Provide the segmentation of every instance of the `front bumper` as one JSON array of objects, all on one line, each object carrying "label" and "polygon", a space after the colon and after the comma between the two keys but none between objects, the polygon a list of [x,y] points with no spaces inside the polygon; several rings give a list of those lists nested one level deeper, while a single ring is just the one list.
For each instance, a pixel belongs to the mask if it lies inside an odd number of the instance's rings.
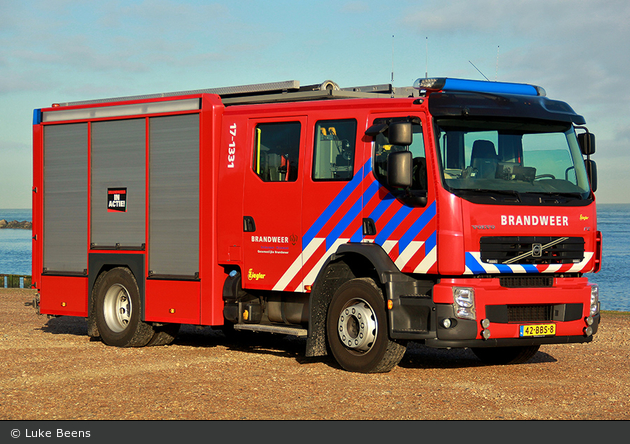
[{"label": "front bumper", "polygon": [[[393,339],[417,341],[431,347],[442,348],[521,346],[548,344],[579,343],[591,342],[600,322],[599,313],[591,317],[592,323],[588,325],[587,318],[590,313],[590,287],[586,278],[555,278],[553,287],[537,288],[511,288],[501,287],[499,278],[444,279],[433,287],[431,295],[410,295],[405,292],[396,294],[396,289],[391,287],[388,296],[392,301],[389,317],[390,335]],[[458,319],[453,306],[453,290],[455,286],[473,288],[475,292],[475,306],[476,320]],[[534,336],[520,337],[520,325],[555,324],[555,334],[551,336]],[[449,319],[450,326],[445,327],[444,319]],[[482,319],[486,325],[482,327]]]}]

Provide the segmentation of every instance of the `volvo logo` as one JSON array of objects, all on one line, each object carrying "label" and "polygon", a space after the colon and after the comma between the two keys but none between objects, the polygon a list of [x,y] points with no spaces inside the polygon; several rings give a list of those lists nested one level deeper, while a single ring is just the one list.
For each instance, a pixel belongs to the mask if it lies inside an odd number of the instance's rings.
[{"label": "volvo logo", "polygon": [[568,237],[562,237],[554,240],[546,244],[537,243],[533,243],[531,251],[528,251],[503,262],[505,264],[510,264],[515,263],[530,256],[535,257],[541,257],[545,249],[548,249],[565,241],[569,239]]},{"label": "volvo logo", "polygon": [[534,243],[533,245],[532,243],[532,256],[535,257],[541,257],[543,252],[543,248],[542,244],[538,243]]},{"label": "volvo logo", "polygon": [[472,225],[472,229],[477,230],[494,230],[496,226],[492,225]]}]

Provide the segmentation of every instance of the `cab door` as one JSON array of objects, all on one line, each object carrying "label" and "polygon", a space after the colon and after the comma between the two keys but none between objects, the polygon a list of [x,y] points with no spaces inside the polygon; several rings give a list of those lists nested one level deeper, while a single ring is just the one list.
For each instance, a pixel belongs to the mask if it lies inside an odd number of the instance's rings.
[{"label": "cab door", "polygon": [[302,116],[277,119],[251,119],[248,126],[251,143],[251,166],[246,169],[244,179],[243,220],[243,273],[242,282],[243,288],[270,290],[284,290],[290,282],[284,282],[290,274],[296,282],[301,280],[301,233],[303,161],[307,118]]},{"label": "cab door", "polygon": [[[371,182],[366,181],[366,203],[364,207],[364,241],[380,245],[389,256],[400,271],[407,273],[436,273],[437,249],[437,207],[435,197],[435,189],[431,185],[430,153],[425,150],[425,142],[427,134],[426,117],[420,112],[416,116],[390,114],[374,116],[371,121],[373,128],[380,128],[373,137]],[[389,155],[398,151],[411,151],[413,160],[412,169],[412,186],[405,190],[390,187],[387,180]],[[388,126],[397,122],[408,122],[412,124],[413,140],[411,146],[398,146],[389,142]]]},{"label": "cab door", "polygon": [[309,291],[326,261],[342,245],[347,243],[362,242],[361,218],[364,201],[362,184],[369,167],[365,165],[363,136],[359,128],[356,110],[344,110],[331,119],[331,112],[312,116],[311,124],[313,128],[312,138],[308,140],[312,162],[305,167],[304,188],[305,204],[303,210],[303,280],[302,291]]}]

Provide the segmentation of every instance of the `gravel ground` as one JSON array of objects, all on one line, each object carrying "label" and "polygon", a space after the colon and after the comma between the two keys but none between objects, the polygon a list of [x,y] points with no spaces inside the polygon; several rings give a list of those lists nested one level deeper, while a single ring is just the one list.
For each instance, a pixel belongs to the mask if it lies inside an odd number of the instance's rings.
[{"label": "gravel ground", "polygon": [[34,298],[35,291],[0,288],[0,420],[301,420],[305,419],[340,420],[630,420],[630,312],[603,312],[599,333],[591,344],[545,345],[529,363],[511,366],[485,366],[468,350],[435,350],[412,343],[398,367],[385,374],[357,374],[343,371],[330,359],[308,359],[304,357],[305,340],[258,335],[252,345],[231,343],[220,332],[209,328],[183,327],[176,341],[170,346],[135,348],[114,348],[88,338],[85,319],[69,317],[48,318],[23,305]]}]

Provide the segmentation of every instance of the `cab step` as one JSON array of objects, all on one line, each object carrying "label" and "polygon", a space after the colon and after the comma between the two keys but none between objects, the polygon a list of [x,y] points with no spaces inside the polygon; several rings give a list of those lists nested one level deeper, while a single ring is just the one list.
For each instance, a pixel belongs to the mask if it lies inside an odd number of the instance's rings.
[{"label": "cab step", "polygon": [[308,330],[300,327],[268,325],[266,324],[235,324],[234,327],[235,330],[244,330],[260,332],[265,332],[275,334],[282,334],[295,336],[300,337],[306,337],[308,334]]}]

